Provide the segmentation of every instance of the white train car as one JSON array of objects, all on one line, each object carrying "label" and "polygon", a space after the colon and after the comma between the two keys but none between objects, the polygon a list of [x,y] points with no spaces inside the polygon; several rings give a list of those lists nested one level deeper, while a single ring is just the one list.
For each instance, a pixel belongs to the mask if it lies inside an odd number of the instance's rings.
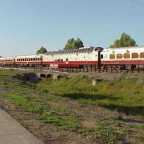
[{"label": "white train car", "polygon": [[4,57],[0,57],[0,65],[2,66],[4,64],[5,58]]},{"label": "white train car", "polygon": [[68,50],[59,51],[49,52],[45,55],[43,55],[43,64],[46,65],[51,65],[49,66],[53,65],[56,66],[57,64],[57,67],[62,68],[66,68],[68,67],[75,68],[73,67],[77,68],[83,65],[88,65],[86,64],[92,65],[96,65],[98,62],[98,53],[100,48],[97,48],[92,47],[88,48],[84,48]]},{"label": "white train car", "polygon": [[16,56],[15,59],[15,64],[19,66],[28,66],[41,65],[42,63],[42,55],[28,55],[26,56]]},{"label": "white train car", "polygon": [[1,57],[0,60],[0,65],[3,66],[9,66],[13,65],[15,61],[14,57]]},{"label": "white train car", "polygon": [[124,48],[107,48],[102,51],[101,54],[102,59],[101,60],[103,64],[119,64],[132,65],[130,64],[140,65],[144,64],[144,47],[126,47]]}]

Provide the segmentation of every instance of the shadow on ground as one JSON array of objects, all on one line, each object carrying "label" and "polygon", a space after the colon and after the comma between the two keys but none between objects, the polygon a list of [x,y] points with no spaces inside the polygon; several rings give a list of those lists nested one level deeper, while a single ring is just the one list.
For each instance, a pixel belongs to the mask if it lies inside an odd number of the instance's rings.
[{"label": "shadow on ground", "polygon": [[131,105],[123,106],[121,104],[121,106],[117,104],[114,104],[114,100],[115,101],[119,99],[119,97],[113,97],[110,95],[93,94],[80,93],[67,93],[62,95],[63,97],[67,97],[74,100],[89,100],[93,101],[102,100],[108,100],[109,103],[108,104],[104,104],[102,103],[98,105],[100,106],[110,110],[119,112],[123,113],[127,115],[139,115],[144,116],[144,106],[129,106]]},{"label": "shadow on ground", "polygon": [[61,96],[66,97],[76,100],[82,99],[85,100],[94,100],[92,101],[99,100],[107,99],[110,100],[116,100],[120,98],[116,97],[113,97],[109,95],[96,94],[92,94],[80,93],[68,93],[64,94]]},{"label": "shadow on ground", "polygon": [[125,113],[127,115],[140,115],[144,116],[144,106],[122,106],[114,104],[108,104],[110,105],[104,104],[99,105],[101,106],[108,109],[115,111],[122,112],[120,113]]}]

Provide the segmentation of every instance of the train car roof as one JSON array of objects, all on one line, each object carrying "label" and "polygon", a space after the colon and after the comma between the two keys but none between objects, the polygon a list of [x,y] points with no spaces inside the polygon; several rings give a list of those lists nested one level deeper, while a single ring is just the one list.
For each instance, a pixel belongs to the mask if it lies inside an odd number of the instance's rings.
[{"label": "train car roof", "polygon": [[52,54],[60,54],[69,53],[73,53],[77,52],[82,53],[87,52],[91,52],[96,49],[101,48],[99,47],[81,47],[83,48],[75,49],[69,49],[54,51],[49,51],[46,53],[47,55]]},{"label": "train car roof", "polygon": [[102,51],[105,53],[114,52],[123,52],[121,53],[130,52],[138,52],[136,51],[140,52],[144,52],[144,47],[121,47],[119,48],[106,48]]},{"label": "train car roof", "polygon": [[113,50],[124,49],[144,49],[144,46],[139,46],[135,47],[125,47],[113,48],[105,48],[106,50],[109,49]]},{"label": "train car roof", "polygon": [[15,58],[30,58],[41,57],[41,55],[23,55],[19,56],[15,56]]}]

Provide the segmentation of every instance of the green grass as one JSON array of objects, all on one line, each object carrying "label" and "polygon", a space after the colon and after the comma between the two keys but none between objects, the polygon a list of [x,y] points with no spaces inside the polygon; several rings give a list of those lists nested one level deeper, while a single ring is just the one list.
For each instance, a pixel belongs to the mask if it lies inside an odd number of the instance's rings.
[{"label": "green grass", "polygon": [[[96,86],[92,86],[92,81],[88,77],[80,76],[76,76],[69,78],[62,78],[58,80],[54,80],[50,79],[41,81],[37,83],[32,83],[27,81],[23,81],[14,77],[17,73],[21,74],[21,72],[6,70],[8,71],[0,71],[0,90],[3,91],[0,95],[0,98],[8,101],[24,111],[38,115],[37,120],[38,120],[45,124],[50,124],[60,129],[69,131],[79,133],[83,135],[90,135],[94,138],[98,138],[102,140],[102,143],[107,144],[113,144],[126,135],[130,129],[140,130],[144,133],[143,125],[138,125],[127,126],[126,122],[119,119],[119,116],[116,116],[115,113],[124,114],[131,118],[137,119],[144,119],[144,84],[140,81],[142,77],[133,78],[129,78],[125,74],[121,79],[113,81],[99,81]],[[92,107],[91,110],[96,107],[103,108],[99,115],[104,112],[102,116],[94,118],[97,111],[93,114],[90,114],[91,117],[85,117],[88,115],[82,107],[90,109],[90,105]],[[92,121],[95,121],[95,125],[89,128],[82,125],[83,120],[89,120],[92,116]]]},{"label": "green grass", "polygon": [[136,79],[125,79],[119,80],[112,82],[104,81],[100,82],[95,86],[94,87],[91,85],[91,81],[87,79],[79,77],[73,77],[75,78],[67,79],[62,79],[58,81],[53,81],[51,80],[47,81],[43,81],[38,84],[36,89],[42,93],[50,93],[59,96],[71,98],[71,99],[76,100],[83,104],[97,104],[110,109],[114,109],[132,114],[136,114],[143,115],[144,113],[144,106],[143,108],[144,102],[144,86],[141,84],[135,84]]},{"label": "green grass", "polygon": [[71,116],[69,115],[67,116],[63,115],[63,116],[59,114],[54,111],[55,112],[51,112],[43,113],[43,115],[41,115],[40,120],[41,120],[45,123],[48,123],[53,124],[64,129],[69,129],[74,130],[80,127],[79,124],[78,120],[75,116]]}]

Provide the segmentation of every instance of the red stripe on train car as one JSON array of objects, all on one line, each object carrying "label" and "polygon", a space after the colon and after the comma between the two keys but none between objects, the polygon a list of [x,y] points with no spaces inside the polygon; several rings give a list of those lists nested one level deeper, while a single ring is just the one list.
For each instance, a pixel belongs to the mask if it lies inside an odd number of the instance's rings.
[{"label": "red stripe on train car", "polygon": [[120,64],[124,64],[131,65],[131,64],[140,65],[144,64],[144,60],[122,60],[116,61],[118,60],[114,60],[112,61],[102,61],[101,64],[118,64],[116,65]]}]

